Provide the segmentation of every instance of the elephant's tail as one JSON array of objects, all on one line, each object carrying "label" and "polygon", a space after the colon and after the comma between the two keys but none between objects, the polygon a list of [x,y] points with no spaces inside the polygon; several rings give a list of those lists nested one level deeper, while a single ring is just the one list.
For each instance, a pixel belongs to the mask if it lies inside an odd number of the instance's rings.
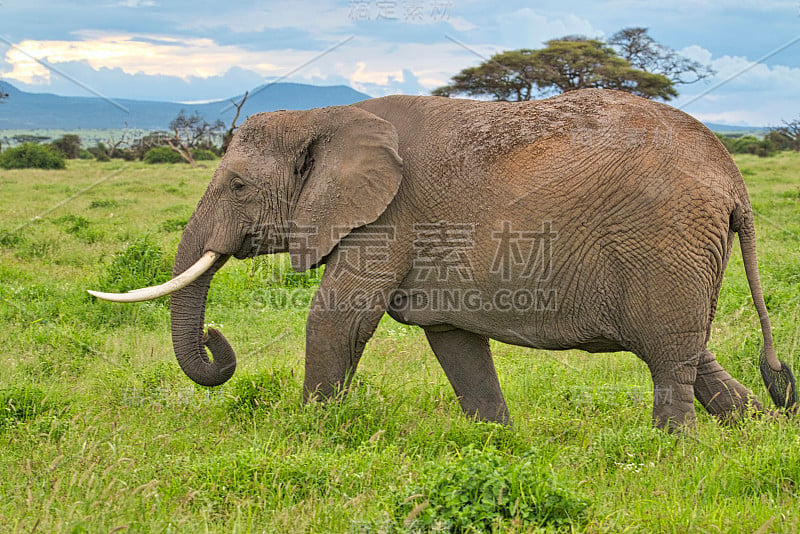
[{"label": "elephant's tail", "polygon": [[758,271],[753,211],[748,202],[737,205],[731,217],[731,228],[738,233],[743,259],[744,266],[753,301],[759,316],[764,342],[763,351],[760,358],[760,367],[762,378],[775,404],[779,407],[790,408],[796,403],[796,382],[790,367],[784,362],[778,359],[775,351],[770,322]]}]

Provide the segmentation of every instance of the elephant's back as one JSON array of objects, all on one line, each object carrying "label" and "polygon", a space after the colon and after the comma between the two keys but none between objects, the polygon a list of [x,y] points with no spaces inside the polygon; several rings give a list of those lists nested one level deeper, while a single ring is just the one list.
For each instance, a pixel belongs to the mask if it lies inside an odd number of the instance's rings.
[{"label": "elephant's back", "polygon": [[742,177],[728,152],[712,132],[691,116],[673,107],[618,91],[590,89],[569,92],[545,100],[526,102],[489,102],[421,96],[390,96],[357,104],[395,124],[408,179],[417,182],[411,189],[419,215],[435,220],[473,221],[485,227],[497,226],[496,217],[558,218],[562,225],[616,231],[623,225],[644,229],[654,225],[679,230],[713,221],[715,238],[727,232],[730,216],[737,205],[748,203]]}]

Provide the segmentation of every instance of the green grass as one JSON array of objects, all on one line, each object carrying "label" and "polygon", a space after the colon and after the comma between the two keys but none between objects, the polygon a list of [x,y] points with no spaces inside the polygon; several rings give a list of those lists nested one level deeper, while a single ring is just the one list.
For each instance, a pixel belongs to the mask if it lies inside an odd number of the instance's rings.
[{"label": "green grass", "polygon": [[[72,161],[61,171],[0,171],[0,346],[6,347],[0,376],[0,523],[7,532],[408,532],[453,527],[525,533],[540,528],[595,532],[794,532],[800,529],[800,426],[797,421],[748,420],[733,428],[721,427],[698,406],[698,430],[691,437],[675,438],[650,428],[651,384],[647,367],[630,354],[592,355],[576,351],[546,352],[493,343],[496,364],[515,423],[510,429],[466,420],[421,331],[384,319],[366,350],[353,390],[343,401],[301,405],[305,308],[320,273],[293,274],[285,257],[229,262],[213,281],[206,320],[223,330],[237,351],[240,366],[231,382],[213,390],[195,386],[180,372],[172,353],[166,300],[123,306],[90,299],[84,289],[119,289],[167,276],[181,231],[210,178],[211,169],[113,162]],[[782,154],[774,158],[739,157],[755,208],[762,282],[767,293],[779,356],[799,370],[800,318],[800,155]],[[728,269],[710,346],[724,366],[768,403],[756,366],[761,337],[738,250]],[[299,307],[276,298],[290,288]]]}]

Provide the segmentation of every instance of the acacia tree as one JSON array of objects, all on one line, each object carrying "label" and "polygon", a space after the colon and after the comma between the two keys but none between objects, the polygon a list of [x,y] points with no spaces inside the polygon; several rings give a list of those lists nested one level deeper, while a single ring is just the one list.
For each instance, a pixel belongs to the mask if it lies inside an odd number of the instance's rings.
[{"label": "acacia tree", "polygon": [[649,73],[631,66],[629,62],[617,56],[613,50],[598,40],[554,40],[548,42],[546,48],[537,51],[539,61],[543,68],[543,77],[541,86],[545,89],[554,88],[561,92],[585,88],[604,88],[620,90],[648,98],[660,98],[666,101],[677,95],[671,81],[663,75]]},{"label": "acacia tree", "polygon": [[641,27],[631,27],[620,30],[609,39],[608,43],[620,57],[628,61],[633,67],[649,73],[660,74],[670,79],[673,84],[691,84],[714,75],[716,73],[711,68],[696,61],[690,59],[665,46],[658,43],[648,34],[648,29]]},{"label": "acacia tree", "polygon": [[[695,73],[694,77],[707,75],[700,64],[689,60],[652,40],[645,29],[631,28],[617,33],[612,39],[616,45],[579,36],[571,36],[548,41],[545,48],[534,50],[524,49],[499,53],[477,66],[465,69],[453,77],[450,84],[434,90],[433,95],[448,96],[459,94],[503,100],[529,100],[536,97],[583,88],[607,88],[621,90],[645,97],[668,100],[678,95],[674,84],[694,82],[681,76],[690,71]],[[617,50],[625,51],[622,56]]]},{"label": "acacia tree", "polygon": [[535,95],[535,89],[539,87],[538,81],[543,75],[541,65],[536,61],[534,56],[537,51],[526,49],[507,51],[495,55],[489,60],[476,67],[470,67],[463,70],[452,78],[451,84],[434,90],[432,94],[439,96],[450,96],[454,94],[480,95],[489,96],[495,100],[516,101],[526,101],[532,99]]}]

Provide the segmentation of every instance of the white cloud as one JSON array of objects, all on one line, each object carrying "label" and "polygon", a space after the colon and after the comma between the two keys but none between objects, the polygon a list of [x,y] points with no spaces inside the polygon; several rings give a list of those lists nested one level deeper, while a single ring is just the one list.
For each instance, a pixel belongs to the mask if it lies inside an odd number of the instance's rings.
[{"label": "white cloud", "polygon": [[[679,106],[686,101],[686,110],[704,121],[738,125],[755,125],[759,126],[779,124],[782,120],[796,117],[800,112],[800,101],[797,97],[800,84],[800,68],[777,65],[756,64],[747,57],[725,55],[714,59],[711,52],[694,44],[679,51],[689,58],[711,66],[716,72],[715,76],[705,82],[681,87],[682,96],[674,103]],[[719,86],[707,94],[699,96],[715,86]]]},{"label": "white cloud", "polygon": [[156,5],[155,1],[151,0],[120,0],[117,5],[124,7],[134,8],[145,7],[152,7]]},{"label": "white cloud", "polygon": [[500,14],[496,18],[498,26],[497,36],[506,44],[516,48],[537,48],[548,40],[569,35],[583,35],[589,37],[597,37],[602,36],[603,32],[593,27],[589,21],[573,14],[564,14],[558,15],[544,14],[534,9],[526,7],[515,11]]},{"label": "white cloud", "polygon": [[[143,21],[140,28],[159,28],[148,31],[83,31],[48,40],[23,40],[0,56],[0,78],[24,83],[26,90],[62,90],[68,84],[18,50],[25,50],[110,96],[126,95],[153,79],[152,95],[159,91],[156,81],[161,79],[171,99],[196,100],[225,96],[229,82],[231,95],[249,88],[240,86],[274,80],[318,56],[324,49],[355,33],[356,38],[291,75],[287,81],[323,84],[343,83],[375,96],[399,92],[424,93],[447,82],[457,72],[501,50],[538,47],[550,39],[572,34],[603,37],[602,27],[611,31],[621,24],[602,21],[604,17],[588,13],[655,13],[656,20],[666,17],[666,11],[676,9],[686,17],[691,13],[756,8],[762,0],[678,0],[672,4],[644,4],[639,0],[614,0],[600,7],[529,7],[520,1],[502,5],[466,0],[452,1],[446,14],[432,15],[433,0],[384,2],[380,5],[395,5],[400,19],[396,24],[384,22],[372,24],[379,1],[367,0],[373,18],[363,19],[354,10],[359,3],[342,0],[300,0],[290,3],[271,1],[257,7],[216,9],[212,15],[200,8],[165,18],[159,26]],[[688,111],[705,120],[732,123],[770,124],[800,114],[797,89],[800,85],[800,68],[777,65],[759,65],[739,75],[752,61],[740,55],[715,55],[699,44],[683,48],[680,53],[711,66],[719,73],[712,81],[679,87],[683,96],[674,103],[679,105],[729,77],[733,80],[688,106]],[[137,8],[154,5],[154,0],[107,0],[111,4]],[[422,17],[404,18],[405,5],[424,4]],[[767,0],[777,9],[786,9],[792,2],[797,12],[800,0]],[[181,39],[170,34],[176,27],[198,38]],[[447,32],[462,41],[471,52],[444,38]],[[780,55],[770,61],[780,63]]]},{"label": "white cloud", "polygon": [[451,18],[447,18],[445,21],[457,31],[465,32],[473,30],[479,27],[466,19],[461,17],[453,17]]},{"label": "white cloud", "polygon": [[205,78],[221,74],[233,66],[239,66],[266,75],[280,74],[281,67],[271,61],[270,53],[249,51],[233,45],[220,45],[209,39],[204,38],[181,40],[173,37],[142,34],[104,34],[97,32],[82,32],[83,40],[69,41],[47,41],[25,40],[7,50],[4,61],[13,68],[1,74],[4,78],[29,83],[49,83],[51,74],[45,67],[33,60],[30,56],[52,63],[84,62],[96,70],[103,68],[118,68],[127,74],[168,75],[184,78],[194,77]]},{"label": "white cloud", "polygon": [[709,64],[712,59],[712,53],[704,48],[698,45],[692,45],[679,50],[680,54],[687,57],[692,60],[697,61],[703,64]]},{"label": "white cloud", "polygon": [[769,66],[763,63],[754,65],[752,60],[739,56],[723,56],[712,61],[712,68],[718,72],[714,80],[730,80],[730,84],[741,88],[746,87],[748,91],[767,91],[792,90],[797,91],[800,86],[800,68],[794,68],[781,65]]},{"label": "white cloud", "polygon": [[[221,45],[210,39],[178,39],[170,36],[141,34],[107,34],[95,32],[81,32],[82,41],[25,41],[7,51],[5,61],[12,69],[0,74],[3,78],[31,85],[50,85],[52,73],[20,50],[57,66],[63,64],[84,63],[96,71],[116,69],[128,75],[171,76],[189,81],[221,76],[233,66],[263,75],[265,81],[277,78],[318,56],[319,51],[285,49],[281,50],[254,51],[231,45]],[[321,83],[347,83],[356,89],[375,95],[405,92],[423,93],[446,83],[452,74],[465,67],[480,61],[480,57],[444,39],[438,44],[400,44],[384,43],[368,38],[357,38],[309,64],[288,79],[294,81]],[[492,54],[485,45],[473,48],[480,54]],[[103,91],[112,95],[120,94],[118,90],[104,87]]]}]

